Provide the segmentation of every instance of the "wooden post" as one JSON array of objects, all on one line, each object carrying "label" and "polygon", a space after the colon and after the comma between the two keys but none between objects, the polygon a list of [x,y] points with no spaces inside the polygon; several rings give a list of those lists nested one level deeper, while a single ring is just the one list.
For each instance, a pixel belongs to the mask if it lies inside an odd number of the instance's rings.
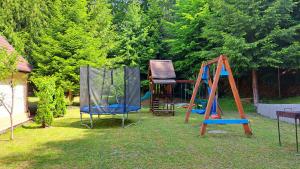
[{"label": "wooden post", "polygon": [[[222,67],[223,58],[222,54],[219,58],[217,66],[216,73],[214,77],[213,84],[211,90],[211,91],[206,108],[205,114],[204,117],[205,121],[207,119],[209,119],[210,113],[214,99],[216,92],[217,87],[220,76],[221,71]],[[200,131],[200,135],[204,135],[206,131],[207,124],[202,123]]]},{"label": "wooden post", "polygon": [[199,72],[198,76],[193,92],[188,108],[186,112],[185,121],[185,123],[188,123],[192,107],[193,107],[194,101],[196,97],[202,78],[202,76],[204,69],[204,65],[202,62],[201,68]]},{"label": "wooden post", "polygon": [[149,88],[151,95],[150,94],[149,107],[151,112],[153,113],[153,102],[154,88],[153,84],[152,77],[150,69],[150,63],[149,61],[148,72],[147,78],[149,82]]},{"label": "wooden post", "polygon": [[253,69],[252,72],[252,82],[253,98],[253,102],[256,107],[259,101],[259,96],[257,84],[257,74],[256,70]]},{"label": "wooden post", "polygon": [[281,83],[280,72],[280,68],[278,67],[277,75],[278,81],[278,97],[281,98]]},{"label": "wooden post", "polygon": [[[228,72],[228,77],[229,81],[233,94],[237,108],[239,112],[240,116],[242,119],[246,119],[246,116],[244,112],[243,108],[238,91],[235,83],[231,69],[229,63],[226,56],[225,58],[224,56],[224,61],[225,67]],[[244,127],[245,134],[252,135],[251,129],[250,128],[248,124],[243,124],[243,129]]]}]

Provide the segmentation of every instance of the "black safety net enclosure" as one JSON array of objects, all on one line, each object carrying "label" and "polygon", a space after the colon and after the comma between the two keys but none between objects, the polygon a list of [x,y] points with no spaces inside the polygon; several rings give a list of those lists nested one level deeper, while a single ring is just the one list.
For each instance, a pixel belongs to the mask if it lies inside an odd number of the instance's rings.
[{"label": "black safety net enclosure", "polygon": [[124,127],[124,121],[128,116],[128,112],[134,112],[138,111],[141,107],[140,86],[140,72],[139,68],[124,67],[115,69],[100,68],[94,68],[90,66],[82,66],[80,69],[80,111],[81,123],[82,121],[82,114],[85,113],[90,115],[90,119],[91,127],[93,126],[93,122],[92,115],[119,114],[123,114],[122,125]]}]

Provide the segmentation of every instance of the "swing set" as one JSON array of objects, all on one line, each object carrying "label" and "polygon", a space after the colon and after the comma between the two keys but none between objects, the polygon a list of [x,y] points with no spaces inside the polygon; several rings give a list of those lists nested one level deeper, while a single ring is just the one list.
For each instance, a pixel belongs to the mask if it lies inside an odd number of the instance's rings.
[{"label": "swing set", "polygon": [[[212,60],[202,63],[195,86],[193,92],[187,111],[186,110],[185,122],[188,123],[190,115],[192,111],[192,108],[194,104],[198,90],[202,81],[208,85],[208,91],[209,97],[205,109],[201,110],[204,112],[204,120],[201,126],[200,135],[204,135],[206,133],[206,129],[208,124],[242,124],[245,134],[252,135],[252,132],[249,126],[249,120],[247,119],[243,109],[238,91],[235,83],[229,63],[228,59],[225,55],[220,55],[220,56]],[[220,77],[228,77],[230,86],[231,87],[234,98],[240,117],[240,119],[221,119],[221,110],[217,102],[216,93],[218,84]],[[210,77],[210,69],[213,64],[217,65],[213,80]],[[210,116],[216,111],[218,118],[216,119],[210,119]]]}]

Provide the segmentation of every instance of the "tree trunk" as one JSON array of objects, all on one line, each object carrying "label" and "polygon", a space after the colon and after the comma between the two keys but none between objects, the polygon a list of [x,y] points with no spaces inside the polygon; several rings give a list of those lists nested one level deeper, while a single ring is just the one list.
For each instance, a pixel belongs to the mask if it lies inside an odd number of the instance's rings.
[{"label": "tree trunk", "polygon": [[14,89],[13,78],[13,74],[12,72],[11,79],[11,83],[10,81],[12,96],[11,108],[10,117],[11,132],[10,139],[12,140],[14,139],[14,135],[13,131],[14,131],[13,119],[14,103]]},{"label": "tree trunk", "polygon": [[73,94],[71,90],[69,90],[68,93],[68,98],[70,103],[74,102],[73,101]]},{"label": "tree trunk", "polygon": [[14,139],[14,135],[13,131],[14,131],[13,121],[13,117],[11,113],[10,114],[10,122],[11,126],[10,129],[11,131],[10,140],[13,140]]},{"label": "tree trunk", "polygon": [[42,123],[42,128],[46,128],[46,124],[44,120]]},{"label": "tree trunk", "polygon": [[253,97],[253,102],[256,107],[259,101],[259,97],[257,83],[257,71],[253,69],[252,72],[252,81]]},{"label": "tree trunk", "polygon": [[280,72],[280,68],[278,68],[278,73],[277,71],[278,79],[278,97],[281,98],[281,83]]}]

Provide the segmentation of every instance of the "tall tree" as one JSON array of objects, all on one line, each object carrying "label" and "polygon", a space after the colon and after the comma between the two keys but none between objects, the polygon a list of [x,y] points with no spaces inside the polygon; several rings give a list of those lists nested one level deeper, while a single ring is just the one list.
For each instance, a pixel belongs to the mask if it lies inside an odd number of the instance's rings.
[{"label": "tall tree", "polygon": [[88,1],[84,0],[56,0],[51,4],[49,25],[43,32],[36,44],[33,51],[32,55],[36,69],[34,76],[44,76],[53,75],[57,77],[57,84],[69,92],[70,99],[72,96],[72,91],[78,92],[79,86],[79,66],[89,64],[95,66],[100,66],[105,65],[107,52],[112,48],[114,35],[111,22],[112,18],[109,7],[105,0]]},{"label": "tall tree", "polygon": [[[43,77],[39,76],[41,77],[33,78],[31,79],[37,87],[38,91],[35,91],[36,96],[39,98],[37,109],[37,112],[35,116],[35,122],[42,125],[43,128],[51,126],[51,125],[53,121],[53,115],[58,112],[54,112],[56,108],[55,98],[56,86],[55,82],[56,78],[52,76],[47,76]],[[59,101],[60,100],[56,100],[57,101]]]},{"label": "tall tree", "polygon": [[175,67],[178,72],[179,77],[186,78],[191,77],[198,67],[193,66],[211,57],[207,48],[207,43],[206,39],[201,36],[203,32],[202,28],[205,24],[205,20],[208,18],[209,12],[209,8],[206,0],[177,0],[174,8],[175,14],[171,19],[168,19],[164,22],[167,35],[164,41],[168,45],[168,50],[169,58],[173,60]]},{"label": "tall tree", "polygon": [[134,0],[128,4],[126,11],[127,11],[123,19],[119,25],[117,25],[117,29],[119,34],[118,39],[118,45],[112,53],[111,56],[113,59],[114,64],[135,65],[139,65],[139,53],[138,49],[145,39],[147,35],[147,30],[142,28],[142,17],[144,14],[142,10],[141,9],[141,5],[139,1],[138,0]]},{"label": "tall tree", "polygon": [[143,5],[144,5],[145,17],[143,17],[143,24],[146,28],[148,33],[146,41],[144,44],[143,49],[140,49],[143,51],[143,55],[145,55],[145,58],[140,58],[145,60],[143,64],[147,66],[148,64],[148,60],[153,58],[162,59],[166,58],[167,55],[164,42],[163,41],[166,37],[166,32],[165,28],[164,21],[168,19],[172,19],[172,13],[170,9],[174,6],[174,1],[170,0],[148,0],[146,1],[145,1]]},{"label": "tall tree", "polygon": [[51,3],[46,1],[40,0],[34,0],[36,1],[28,0],[13,0],[15,1],[7,0],[2,0],[0,3],[0,34],[4,35],[14,46],[22,55],[27,56],[31,53],[33,43],[40,34],[41,30],[47,25],[47,20],[49,12],[48,7]]},{"label": "tall tree", "polygon": [[[164,31],[163,24],[163,18],[170,15],[168,8],[174,3],[173,1],[161,0],[147,0],[143,1],[133,0],[112,0],[111,2],[113,5],[114,22],[116,26],[116,30],[118,31],[118,44],[114,50],[111,53],[110,57],[112,57],[115,64],[120,65],[120,64],[129,65],[139,65],[141,70],[142,78],[146,78],[148,67],[148,63],[150,59],[160,58],[164,58],[165,52],[163,46]],[[143,86],[147,84],[147,81],[142,81]]]},{"label": "tall tree", "polygon": [[203,37],[208,40],[211,52],[216,56],[220,54],[227,54],[237,70],[252,70],[252,79],[254,104],[256,105],[259,99],[257,83],[257,75],[256,71],[261,67],[276,67],[283,63],[284,63],[284,54],[292,50],[299,45],[296,38],[297,30],[299,31],[299,22],[293,20],[291,13],[295,4],[292,0],[252,1],[245,0],[241,1],[233,0],[227,1],[220,0],[209,2],[210,10],[211,11],[203,29]]}]

